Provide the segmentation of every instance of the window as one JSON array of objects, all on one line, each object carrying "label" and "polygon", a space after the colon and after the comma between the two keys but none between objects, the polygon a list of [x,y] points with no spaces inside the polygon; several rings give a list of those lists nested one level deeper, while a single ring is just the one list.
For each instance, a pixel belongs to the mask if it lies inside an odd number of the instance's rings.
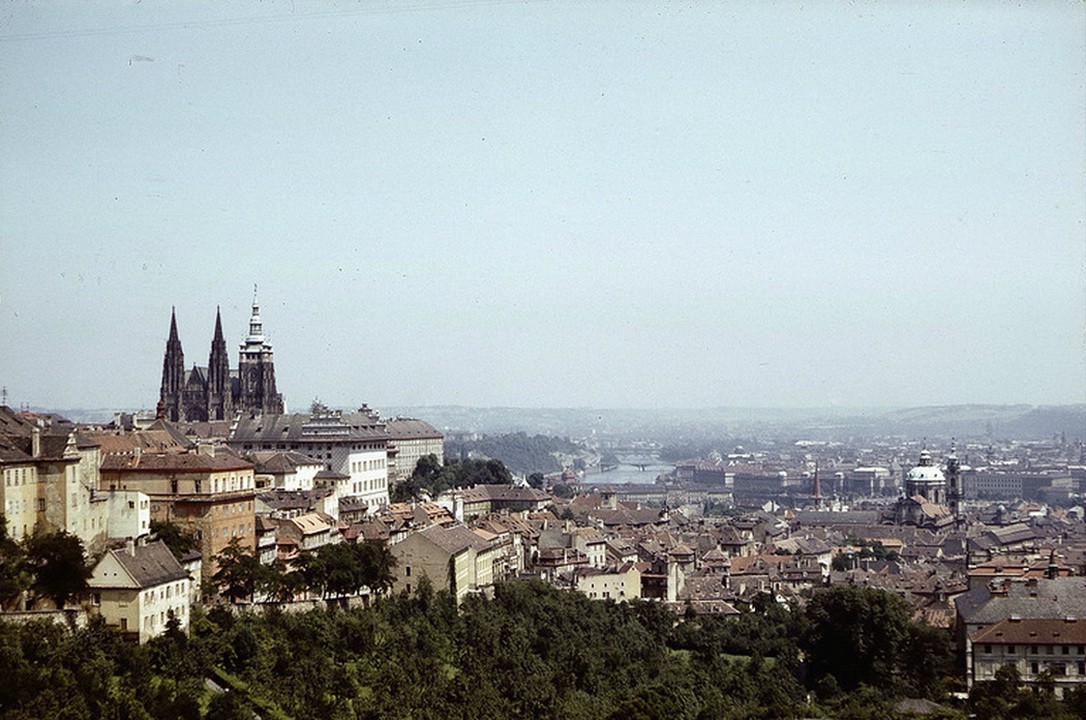
[{"label": "window", "polygon": [[992,651],[992,646],[989,644],[985,644],[983,650],[984,654],[990,654]]},{"label": "window", "polygon": [[405,569],[405,576],[407,577],[411,577],[411,566],[406,566]]},{"label": "window", "polygon": [[1030,670],[1032,674],[1036,675],[1039,671],[1039,666],[1037,662],[1032,662],[1030,665]]},{"label": "window", "polygon": [[1069,654],[1069,646],[1067,645],[1063,645],[1062,648],[1062,654],[1066,655]]},{"label": "window", "polygon": [[93,593],[93,605],[97,607],[101,605],[101,593]]},{"label": "window", "polygon": [[1032,654],[1038,654],[1038,646],[1036,645],[1031,645],[1030,648],[1029,652]]},{"label": "window", "polygon": [[1007,653],[1010,654],[1015,654],[1015,646],[1013,645],[1008,645],[1007,648]]},{"label": "window", "polygon": [[38,498],[38,512],[45,512],[46,508],[46,502],[44,498]]}]

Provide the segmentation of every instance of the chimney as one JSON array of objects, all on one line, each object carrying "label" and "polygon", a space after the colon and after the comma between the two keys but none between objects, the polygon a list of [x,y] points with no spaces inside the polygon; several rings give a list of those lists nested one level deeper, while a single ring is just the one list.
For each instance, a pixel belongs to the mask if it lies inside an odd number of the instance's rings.
[{"label": "chimney", "polygon": [[39,427],[33,427],[32,432],[31,453],[32,457],[37,458],[41,457],[41,431]]},{"label": "chimney", "polygon": [[206,456],[215,457],[215,446],[210,443],[202,443],[198,445],[198,453]]},{"label": "chimney", "polygon": [[129,555],[134,557],[136,553],[135,551],[136,545],[135,540],[131,537],[126,538],[126,545],[125,550]]}]

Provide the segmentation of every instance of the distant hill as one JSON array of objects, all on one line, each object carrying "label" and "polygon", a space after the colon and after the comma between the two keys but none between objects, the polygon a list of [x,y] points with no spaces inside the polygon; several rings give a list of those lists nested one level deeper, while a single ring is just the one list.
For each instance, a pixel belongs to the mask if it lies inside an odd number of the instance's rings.
[{"label": "distant hill", "polygon": [[[683,440],[730,436],[843,440],[851,437],[896,436],[967,439],[992,437],[1037,440],[1064,434],[1069,442],[1086,439],[1086,404],[1050,405],[996,405],[976,404],[897,408],[750,408],[660,409],[528,408],[449,406],[378,407],[384,417],[399,415],[422,418],[446,432],[461,431],[494,435],[520,432],[554,437]],[[99,423],[111,421],[119,408],[33,408],[34,412],[54,412],[80,423]]]},{"label": "distant hill", "polygon": [[1063,432],[1069,441],[1086,439],[1086,404],[1045,406],[1021,405],[958,405],[900,408],[778,408],[632,409],[468,407],[464,406],[424,406],[405,408],[390,408],[385,411],[424,418],[441,429],[493,434],[519,432],[576,438],[592,437],[698,438],[716,435],[798,437],[833,440],[854,437],[903,435],[911,437],[950,438],[1012,438],[1026,440],[1048,439]]}]

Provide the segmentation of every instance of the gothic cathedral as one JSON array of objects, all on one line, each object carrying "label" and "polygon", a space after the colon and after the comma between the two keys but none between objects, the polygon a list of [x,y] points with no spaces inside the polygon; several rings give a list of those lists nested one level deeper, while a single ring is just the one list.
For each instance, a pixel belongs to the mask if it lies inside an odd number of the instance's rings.
[{"label": "gothic cathedral", "polygon": [[251,416],[284,413],[282,396],[276,392],[276,387],[272,347],[264,336],[257,298],[254,292],[248,335],[240,348],[238,369],[231,370],[218,309],[208,365],[204,367],[194,365],[191,370],[186,370],[181,342],[178,335],[175,312],[171,312],[171,324],[164,357],[158,416],[174,422],[195,422],[215,420],[232,420],[239,414]]}]

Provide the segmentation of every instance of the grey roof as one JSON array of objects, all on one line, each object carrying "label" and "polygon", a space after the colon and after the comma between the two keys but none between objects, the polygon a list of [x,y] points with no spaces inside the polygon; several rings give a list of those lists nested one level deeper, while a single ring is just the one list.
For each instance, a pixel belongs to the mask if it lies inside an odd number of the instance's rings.
[{"label": "grey roof", "polygon": [[241,417],[228,442],[236,444],[244,442],[285,443],[339,443],[359,441],[388,440],[389,436],[383,424],[375,421],[369,415],[361,413],[344,413],[324,415],[296,414],[264,415],[255,417]]},{"label": "grey roof", "polygon": [[995,580],[996,584],[1005,582],[1008,591],[1006,596],[992,595],[988,584],[981,583],[955,599],[958,612],[967,624],[992,624],[1009,618],[1013,615],[1025,619],[1063,618],[1067,615],[1086,619],[1086,580],[1082,577],[1062,577],[1053,579],[1036,579],[1036,587],[1031,587],[1033,580],[1021,580],[1011,581]]},{"label": "grey roof", "polygon": [[255,471],[262,474],[287,474],[296,472],[298,466],[317,465],[323,466],[322,462],[311,458],[303,454],[292,451],[258,451],[252,453],[251,457],[256,466]]},{"label": "grey roof", "polygon": [[110,551],[113,555],[132,576],[140,587],[147,588],[170,582],[189,578],[187,573],[162,541],[156,541],[143,546],[136,546],[132,555],[125,549]]},{"label": "grey roof", "polygon": [[335,491],[331,488],[315,488],[311,490],[288,490],[280,488],[271,488],[256,494],[256,499],[274,510],[311,509],[322,499],[330,495]]},{"label": "grey roof", "polygon": [[856,525],[877,524],[879,520],[879,511],[858,511],[854,510],[841,512],[825,511],[797,511],[795,520],[799,523],[805,525],[821,525],[825,526],[840,525]]},{"label": "grey roof", "polygon": [[435,525],[420,531],[420,534],[446,552],[453,555],[472,547],[478,550],[484,548],[488,545],[487,541],[463,525],[457,525],[446,527]]},{"label": "grey roof", "polygon": [[386,420],[384,424],[391,440],[434,439],[443,439],[443,434],[427,422],[419,419],[403,418],[398,418],[390,420]]},{"label": "grey roof", "polygon": [[508,502],[544,502],[550,499],[549,495],[533,488],[525,486],[479,484],[463,492],[465,499],[487,499],[491,501]]}]

